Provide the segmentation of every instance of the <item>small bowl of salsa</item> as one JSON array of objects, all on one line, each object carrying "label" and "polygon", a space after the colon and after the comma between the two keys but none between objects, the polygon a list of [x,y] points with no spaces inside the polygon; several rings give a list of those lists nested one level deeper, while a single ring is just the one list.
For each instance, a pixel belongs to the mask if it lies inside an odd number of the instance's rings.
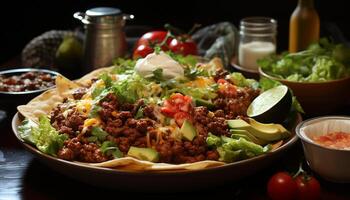
[{"label": "small bowl of salsa", "polygon": [[306,160],[311,169],[327,180],[335,182],[350,183],[350,117],[346,116],[325,116],[314,118],[301,122],[296,128],[296,132],[300,139],[301,139]]},{"label": "small bowl of salsa", "polygon": [[0,110],[4,110],[8,112],[8,114],[12,114],[11,112],[16,110],[16,106],[27,103],[30,100],[36,96],[49,89],[55,87],[55,79],[58,74],[57,72],[45,69],[25,68],[20,68],[16,69],[12,69],[8,70],[0,71]]}]

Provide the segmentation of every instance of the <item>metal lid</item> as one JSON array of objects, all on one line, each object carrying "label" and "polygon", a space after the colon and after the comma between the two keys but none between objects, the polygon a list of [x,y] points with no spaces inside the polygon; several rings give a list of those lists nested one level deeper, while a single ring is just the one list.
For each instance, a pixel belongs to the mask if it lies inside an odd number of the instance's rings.
[{"label": "metal lid", "polygon": [[124,16],[121,10],[117,8],[109,7],[97,7],[87,10],[85,13],[79,12],[74,13],[74,17],[80,20],[85,24],[108,25],[110,25],[114,24],[114,25],[123,23]]},{"label": "metal lid", "polygon": [[86,11],[85,14],[89,17],[93,18],[97,17],[112,16],[118,16],[122,15],[122,11],[120,9],[111,7],[95,7],[97,8],[93,8]]},{"label": "metal lid", "polygon": [[263,37],[271,35],[275,35],[277,32],[277,21],[274,19],[267,17],[248,17],[243,19],[242,19],[240,23],[240,34],[242,34],[254,36],[258,37],[261,36]]}]

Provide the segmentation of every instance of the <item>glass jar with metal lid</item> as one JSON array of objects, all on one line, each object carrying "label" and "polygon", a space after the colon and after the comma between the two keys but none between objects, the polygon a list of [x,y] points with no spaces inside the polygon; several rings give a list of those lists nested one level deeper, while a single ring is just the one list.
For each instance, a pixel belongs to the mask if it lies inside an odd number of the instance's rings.
[{"label": "glass jar with metal lid", "polygon": [[240,25],[240,37],[238,57],[238,62],[241,67],[254,72],[258,72],[258,65],[256,61],[259,59],[274,53],[276,52],[276,43],[277,25],[277,21],[271,18],[265,17],[249,17],[241,20]]},{"label": "glass jar with metal lid", "polygon": [[133,15],[129,15],[123,14],[121,10],[117,8],[107,7],[98,7],[87,10],[85,13],[79,12],[74,13],[74,18],[79,19],[85,26],[84,56],[84,66],[87,72],[88,71],[101,67],[103,67],[111,65],[114,58],[120,57],[124,55],[126,51],[126,38],[123,29],[126,20],[135,18]]}]

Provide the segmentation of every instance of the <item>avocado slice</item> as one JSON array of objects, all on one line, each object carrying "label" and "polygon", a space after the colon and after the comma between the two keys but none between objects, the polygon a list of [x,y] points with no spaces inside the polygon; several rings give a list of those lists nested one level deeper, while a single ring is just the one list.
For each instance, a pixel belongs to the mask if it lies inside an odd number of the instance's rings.
[{"label": "avocado slice", "polygon": [[251,124],[250,122],[250,124],[245,121],[241,119],[237,119],[233,120],[229,120],[227,121],[228,125],[231,129],[245,130],[247,131],[256,137],[263,140],[268,141],[273,141],[282,139],[286,137],[286,130],[281,128],[283,126],[276,124],[271,124],[253,123],[257,121],[250,119]]},{"label": "avocado slice", "polygon": [[277,123],[283,122],[286,118],[291,108],[292,104],[292,95],[287,86],[283,85],[278,86],[265,91],[255,98],[249,106],[247,110],[247,116],[255,119],[261,122],[268,123],[275,122],[279,122]]},{"label": "avocado slice", "polygon": [[131,146],[127,154],[127,155],[138,159],[143,160],[154,162],[158,162],[159,160],[159,153],[155,150],[151,148],[143,148],[135,147]]},{"label": "avocado slice", "polygon": [[202,106],[206,107],[210,110],[215,108],[215,106],[211,101],[200,99],[195,99],[195,102],[196,106]]},{"label": "avocado slice", "polygon": [[187,140],[191,141],[197,136],[197,132],[194,126],[187,120],[186,119],[181,127],[180,132],[182,133],[182,137]]},{"label": "avocado slice", "polygon": [[242,137],[248,140],[260,145],[264,145],[270,142],[267,141],[262,139],[261,139],[255,136],[248,131],[247,130],[235,129],[231,129],[230,132],[232,133],[231,138],[240,137]]}]

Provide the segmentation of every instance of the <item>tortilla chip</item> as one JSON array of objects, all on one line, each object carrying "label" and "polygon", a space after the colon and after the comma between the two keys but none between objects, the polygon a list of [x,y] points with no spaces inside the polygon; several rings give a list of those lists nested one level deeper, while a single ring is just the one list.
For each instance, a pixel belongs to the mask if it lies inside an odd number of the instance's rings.
[{"label": "tortilla chip", "polygon": [[22,115],[30,120],[35,121],[33,122],[38,123],[39,119],[40,116],[45,115],[49,115],[52,109],[54,108],[64,100],[64,98],[69,97],[72,95],[72,91],[78,88],[80,86],[59,74],[56,78],[56,88],[51,89],[45,92],[31,100],[28,104],[18,106],[17,109]]},{"label": "tortilla chip", "polygon": [[108,67],[97,69],[87,74],[76,81],[76,83],[77,83],[83,86],[89,86],[91,83],[91,79],[99,77],[100,75],[107,72],[107,73],[111,71],[112,70],[114,66],[110,66],[112,67]]}]

